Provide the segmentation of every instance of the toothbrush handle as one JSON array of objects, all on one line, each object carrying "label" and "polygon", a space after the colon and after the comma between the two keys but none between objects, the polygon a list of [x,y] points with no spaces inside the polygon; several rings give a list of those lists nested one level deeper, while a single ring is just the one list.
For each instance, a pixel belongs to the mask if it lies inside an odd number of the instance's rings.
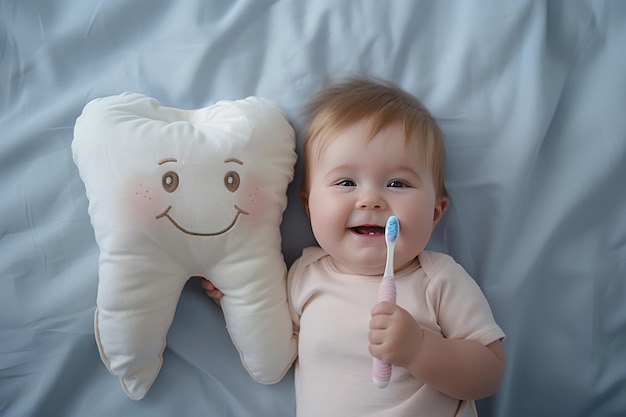
[{"label": "toothbrush handle", "polygon": [[[373,358],[372,372],[374,385],[380,388],[384,388],[388,385],[391,375],[391,365],[377,358]],[[379,289],[378,302],[385,301],[396,304],[396,291],[395,282],[393,277],[385,276],[382,281]]]}]

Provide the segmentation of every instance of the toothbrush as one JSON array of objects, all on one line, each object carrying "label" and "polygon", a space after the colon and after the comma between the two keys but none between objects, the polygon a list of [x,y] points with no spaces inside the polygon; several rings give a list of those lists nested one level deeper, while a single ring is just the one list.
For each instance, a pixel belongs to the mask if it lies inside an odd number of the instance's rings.
[{"label": "toothbrush", "polygon": [[[385,239],[387,247],[387,256],[385,269],[379,290],[378,298],[378,302],[385,301],[396,304],[396,290],[394,278],[394,254],[395,246],[399,233],[399,222],[396,216],[390,216],[387,221],[385,229]],[[391,374],[391,365],[377,358],[373,358],[373,365],[372,369],[373,379],[375,386],[382,389],[388,385]]]}]

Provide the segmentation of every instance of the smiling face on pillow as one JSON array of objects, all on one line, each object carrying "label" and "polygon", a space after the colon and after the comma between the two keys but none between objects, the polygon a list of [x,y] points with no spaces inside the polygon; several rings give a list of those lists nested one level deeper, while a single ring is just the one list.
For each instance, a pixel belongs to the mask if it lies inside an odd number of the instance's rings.
[{"label": "smiling face on pillow", "polygon": [[113,374],[118,376],[127,395],[134,399],[143,398],[159,373],[166,337],[184,284],[192,275],[209,278],[225,295],[222,304],[230,335],[241,355],[242,363],[254,379],[263,383],[273,383],[280,380],[295,359],[296,349],[286,297],[285,279],[286,269],[281,252],[279,225],[287,202],[286,189],[292,178],[296,156],[294,132],[280,109],[272,103],[256,97],[235,101],[223,101],[202,109],[184,110],[164,107],[156,100],[137,94],[127,93],[91,101],[76,122],[72,147],[75,161],[86,188],[90,216],[100,250],[98,296],[95,317],[95,333],[102,360]]},{"label": "smiling face on pillow", "polygon": [[[244,210],[238,206],[233,202],[234,213],[230,222],[227,217],[223,223],[224,227],[221,227],[220,222],[211,222],[218,226],[213,230],[208,229],[204,231],[195,230],[191,230],[183,226],[175,219],[177,210],[172,211],[172,205],[168,205],[163,212],[154,218],[159,219],[164,218],[168,220],[178,229],[186,234],[197,236],[218,236],[227,232],[235,226],[241,214],[250,215],[248,211]],[[177,191],[180,183],[180,177],[176,171],[170,170],[163,174],[161,183],[163,190],[167,193],[173,193]],[[241,179],[238,172],[229,170],[224,177],[224,187],[231,193],[235,193],[239,188]],[[177,158],[166,158],[158,163],[158,165],[169,164],[178,164]],[[244,166],[244,162],[236,158],[228,158],[224,160],[224,164],[233,163]],[[229,213],[215,213],[216,215]],[[178,169],[175,165],[172,169]],[[186,190],[190,193],[194,190]],[[229,200],[228,195],[224,199]],[[230,200],[235,200],[232,196]]]}]

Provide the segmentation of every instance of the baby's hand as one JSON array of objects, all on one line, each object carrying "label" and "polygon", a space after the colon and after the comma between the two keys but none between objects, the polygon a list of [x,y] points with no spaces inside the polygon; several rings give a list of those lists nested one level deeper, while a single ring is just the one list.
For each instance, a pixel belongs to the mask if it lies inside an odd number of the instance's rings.
[{"label": "baby's hand", "polygon": [[201,278],[201,284],[203,288],[209,297],[213,299],[214,303],[215,302],[219,305],[221,304],[221,300],[224,295],[221,291],[214,286],[212,282],[205,278]]},{"label": "baby's hand", "polygon": [[419,355],[422,343],[423,335],[423,330],[411,315],[404,309],[394,304],[387,302],[380,302],[374,306],[370,323],[369,338],[369,351],[371,355],[393,365],[409,368]]}]

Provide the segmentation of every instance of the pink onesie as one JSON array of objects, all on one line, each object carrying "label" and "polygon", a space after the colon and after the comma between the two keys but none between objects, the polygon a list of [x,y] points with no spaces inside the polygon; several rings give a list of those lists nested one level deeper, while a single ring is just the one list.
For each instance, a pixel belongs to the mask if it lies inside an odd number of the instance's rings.
[{"label": "pink onesie", "polygon": [[[298,357],[295,374],[297,417],[406,416],[476,416],[474,401],[461,401],[443,394],[422,383],[402,368],[394,367],[391,380],[387,389],[377,389],[372,382],[371,367],[372,359],[368,351],[368,333],[371,309],[376,303],[381,277],[343,274],[336,270],[331,258],[321,248],[311,247],[304,250],[302,255],[290,269],[288,279],[290,308],[298,341]],[[422,327],[448,338],[476,340],[485,345],[504,338],[504,333],[495,322],[487,301],[475,281],[448,255],[424,250],[412,264],[396,275],[397,304],[412,314]]]}]

